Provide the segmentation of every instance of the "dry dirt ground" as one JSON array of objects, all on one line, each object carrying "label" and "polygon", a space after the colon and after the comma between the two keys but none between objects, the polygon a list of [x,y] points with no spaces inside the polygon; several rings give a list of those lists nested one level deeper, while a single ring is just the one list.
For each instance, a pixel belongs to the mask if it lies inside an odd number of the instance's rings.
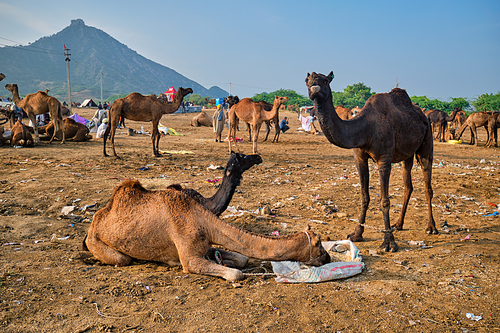
[{"label": "dry dirt ground", "polygon": [[[348,279],[316,284],[284,284],[275,282],[273,276],[251,275],[237,285],[218,278],[183,273],[180,268],[153,262],[136,262],[132,266],[119,268],[100,264],[90,253],[81,251],[80,244],[96,209],[104,207],[109,201],[113,188],[126,178],[138,178],[147,189],[162,189],[175,182],[191,187],[208,196],[216,192],[216,186],[205,180],[221,178],[222,170],[206,170],[211,164],[225,166],[229,156],[227,143],[214,143],[212,128],[189,126],[193,114],[164,115],[161,121],[184,135],[161,137],[160,150],[191,151],[195,154],[171,154],[158,158],[153,157],[150,137],[146,135],[127,136],[124,130],[117,130],[117,152],[123,159],[102,156],[102,141],[98,139],[81,143],[41,143],[38,147],[17,149],[6,146],[0,148],[0,331],[5,332],[384,332],[500,332],[499,289],[500,263],[499,255],[500,233],[499,218],[483,216],[495,212],[500,201],[500,150],[484,148],[485,132],[480,128],[480,147],[436,143],[433,175],[434,215],[440,235],[426,235],[427,211],[420,168],[415,166],[412,174],[414,189],[403,231],[394,232],[401,251],[395,253],[380,252],[383,235],[379,230],[383,224],[378,202],[380,188],[376,166],[371,162],[371,202],[363,242],[357,244],[367,268],[361,274]],[[332,146],[324,136],[299,133],[297,115],[285,113],[290,119],[291,130],[280,137],[279,144],[258,141],[263,163],[244,173],[242,183],[230,204],[251,211],[267,206],[273,210],[270,216],[251,214],[224,219],[241,228],[267,235],[276,230],[283,235],[301,230],[308,224],[326,240],[343,240],[356,226],[360,202],[359,180],[351,151]],[[394,164],[391,180],[391,221],[395,220],[401,208],[403,189],[400,164]],[[271,272],[269,264],[251,260],[249,272]],[[61,218],[61,208],[71,205],[78,206],[73,218]],[[150,130],[151,124],[126,121],[129,128]],[[251,153],[251,144],[246,141],[240,145],[243,153]],[[95,110],[76,110],[89,119]],[[240,124],[239,136],[247,140],[248,134]],[[409,241],[422,241],[426,246],[410,245]],[[468,319],[467,312],[482,318]],[[137,170],[146,165],[150,170]],[[80,209],[95,204],[94,208]]]}]

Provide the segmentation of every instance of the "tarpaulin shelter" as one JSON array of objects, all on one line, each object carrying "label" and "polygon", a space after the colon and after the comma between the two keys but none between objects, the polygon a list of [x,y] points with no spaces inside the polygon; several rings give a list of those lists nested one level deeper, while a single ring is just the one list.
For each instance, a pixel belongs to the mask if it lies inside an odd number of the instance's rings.
[{"label": "tarpaulin shelter", "polygon": [[82,104],[81,103],[80,107],[97,107],[97,104],[91,99],[88,99],[84,100]]},{"label": "tarpaulin shelter", "polygon": [[87,125],[90,121],[82,117],[75,113],[74,114],[68,117],[69,118],[70,118],[76,121],[77,122],[81,123],[87,126]]},{"label": "tarpaulin shelter", "polygon": [[166,96],[167,94],[167,98],[168,102],[173,102],[174,99],[177,92],[173,86],[172,85],[165,93]]}]

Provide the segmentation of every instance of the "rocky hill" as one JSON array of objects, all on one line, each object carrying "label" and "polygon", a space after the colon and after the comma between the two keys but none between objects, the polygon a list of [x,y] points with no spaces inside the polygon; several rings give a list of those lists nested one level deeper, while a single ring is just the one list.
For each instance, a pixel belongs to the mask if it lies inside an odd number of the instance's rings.
[{"label": "rocky hill", "polygon": [[[6,47],[0,48],[1,70],[7,77],[2,83],[18,83],[21,96],[40,90],[50,89],[50,94],[63,101],[67,101],[67,72],[63,44],[70,49],[70,65],[72,101],[80,102],[87,98],[100,100],[101,92],[101,70],[104,74],[103,79],[103,99],[113,95],[126,94],[133,92],[139,92],[143,94],[160,93],[166,91],[171,85],[177,89],[179,86],[192,88],[194,93],[213,98],[226,97],[229,93],[218,87],[212,87],[208,89],[189,79],[172,69],[147,59],[118,41],[103,31],[94,27],[87,26],[82,19],[71,20],[71,25],[54,35],[42,38],[26,46]],[[2,91],[0,95],[9,96],[9,91]]]}]

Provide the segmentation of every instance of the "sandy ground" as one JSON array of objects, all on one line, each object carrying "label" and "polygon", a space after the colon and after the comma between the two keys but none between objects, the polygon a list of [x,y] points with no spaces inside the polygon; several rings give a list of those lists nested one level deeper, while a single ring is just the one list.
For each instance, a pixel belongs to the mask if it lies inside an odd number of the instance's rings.
[{"label": "sandy ground", "polygon": [[[394,253],[380,252],[383,222],[378,203],[379,187],[377,170],[371,162],[371,202],[363,242],[356,243],[367,267],[360,275],[347,279],[315,284],[278,284],[272,276],[251,275],[236,285],[219,278],[182,273],[181,268],[153,262],[136,262],[132,266],[119,268],[100,264],[89,252],[81,251],[80,244],[96,210],[107,205],[114,187],[126,178],[138,178],[147,189],[162,189],[173,183],[181,183],[208,196],[216,192],[216,185],[205,181],[222,177],[221,170],[206,170],[211,164],[225,166],[229,156],[227,143],[214,143],[212,128],[189,126],[193,114],[164,115],[161,122],[179,131],[184,136],[164,136],[160,142],[160,150],[190,151],[195,154],[171,154],[153,158],[150,136],[146,135],[127,136],[124,130],[119,130],[116,140],[119,159],[102,157],[102,141],[98,139],[81,143],[43,143],[33,148],[0,147],[0,331],[5,332],[378,332],[499,332],[500,225],[498,217],[484,217],[496,211],[500,200],[500,150],[484,148],[486,132],[480,128],[480,147],[436,143],[433,175],[434,199],[434,216],[440,230],[440,235],[426,235],[427,211],[420,168],[413,169],[414,190],[403,231],[394,232],[401,251]],[[278,231],[282,235],[298,231],[309,225],[326,240],[343,240],[356,226],[360,205],[359,181],[351,151],[332,146],[324,136],[301,133],[296,115],[289,115],[291,130],[280,137],[280,143],[262,142],[262,134],[258,146],[264,162],[244,173],[242,182],[230,205],[253,211],[266,206],[272,209],[272,216],[249,214],[224,219],[235,226],[262,234]],[[400,164],[395,164],[391,179],[391,220],[395,220],[401,208],[403,189]],[[270,264],[251,259],[249,272],[271,271]],[[246,140],[240,147],[244,153],[252,153],[247,133],[241,125],[238,135]],[[73,218],[61,217],[62,208],[71,205],[78,206]],[[126,121],[129,128],[150,130],[151,124]],[[89,118],[95,110],[77,110],[80,115]],[[409,245],[410,241],[421,241],[426,245]],[[475,315],[477,320],[468,319],[467,312]],[[144,166],[150,167],[147,171],[137,170]],[[95,204],[95,208],[80,209]]]}]

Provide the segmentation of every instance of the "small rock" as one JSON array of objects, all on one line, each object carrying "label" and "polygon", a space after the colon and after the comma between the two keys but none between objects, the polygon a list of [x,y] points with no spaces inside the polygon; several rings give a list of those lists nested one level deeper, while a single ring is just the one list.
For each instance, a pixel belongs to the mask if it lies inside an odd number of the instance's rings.
[{"label": "small rock", "polygon": [[338,212],[337,215],[337,217],[342,218],[343,218],[347,217],[347,213],[342,212]]}]

